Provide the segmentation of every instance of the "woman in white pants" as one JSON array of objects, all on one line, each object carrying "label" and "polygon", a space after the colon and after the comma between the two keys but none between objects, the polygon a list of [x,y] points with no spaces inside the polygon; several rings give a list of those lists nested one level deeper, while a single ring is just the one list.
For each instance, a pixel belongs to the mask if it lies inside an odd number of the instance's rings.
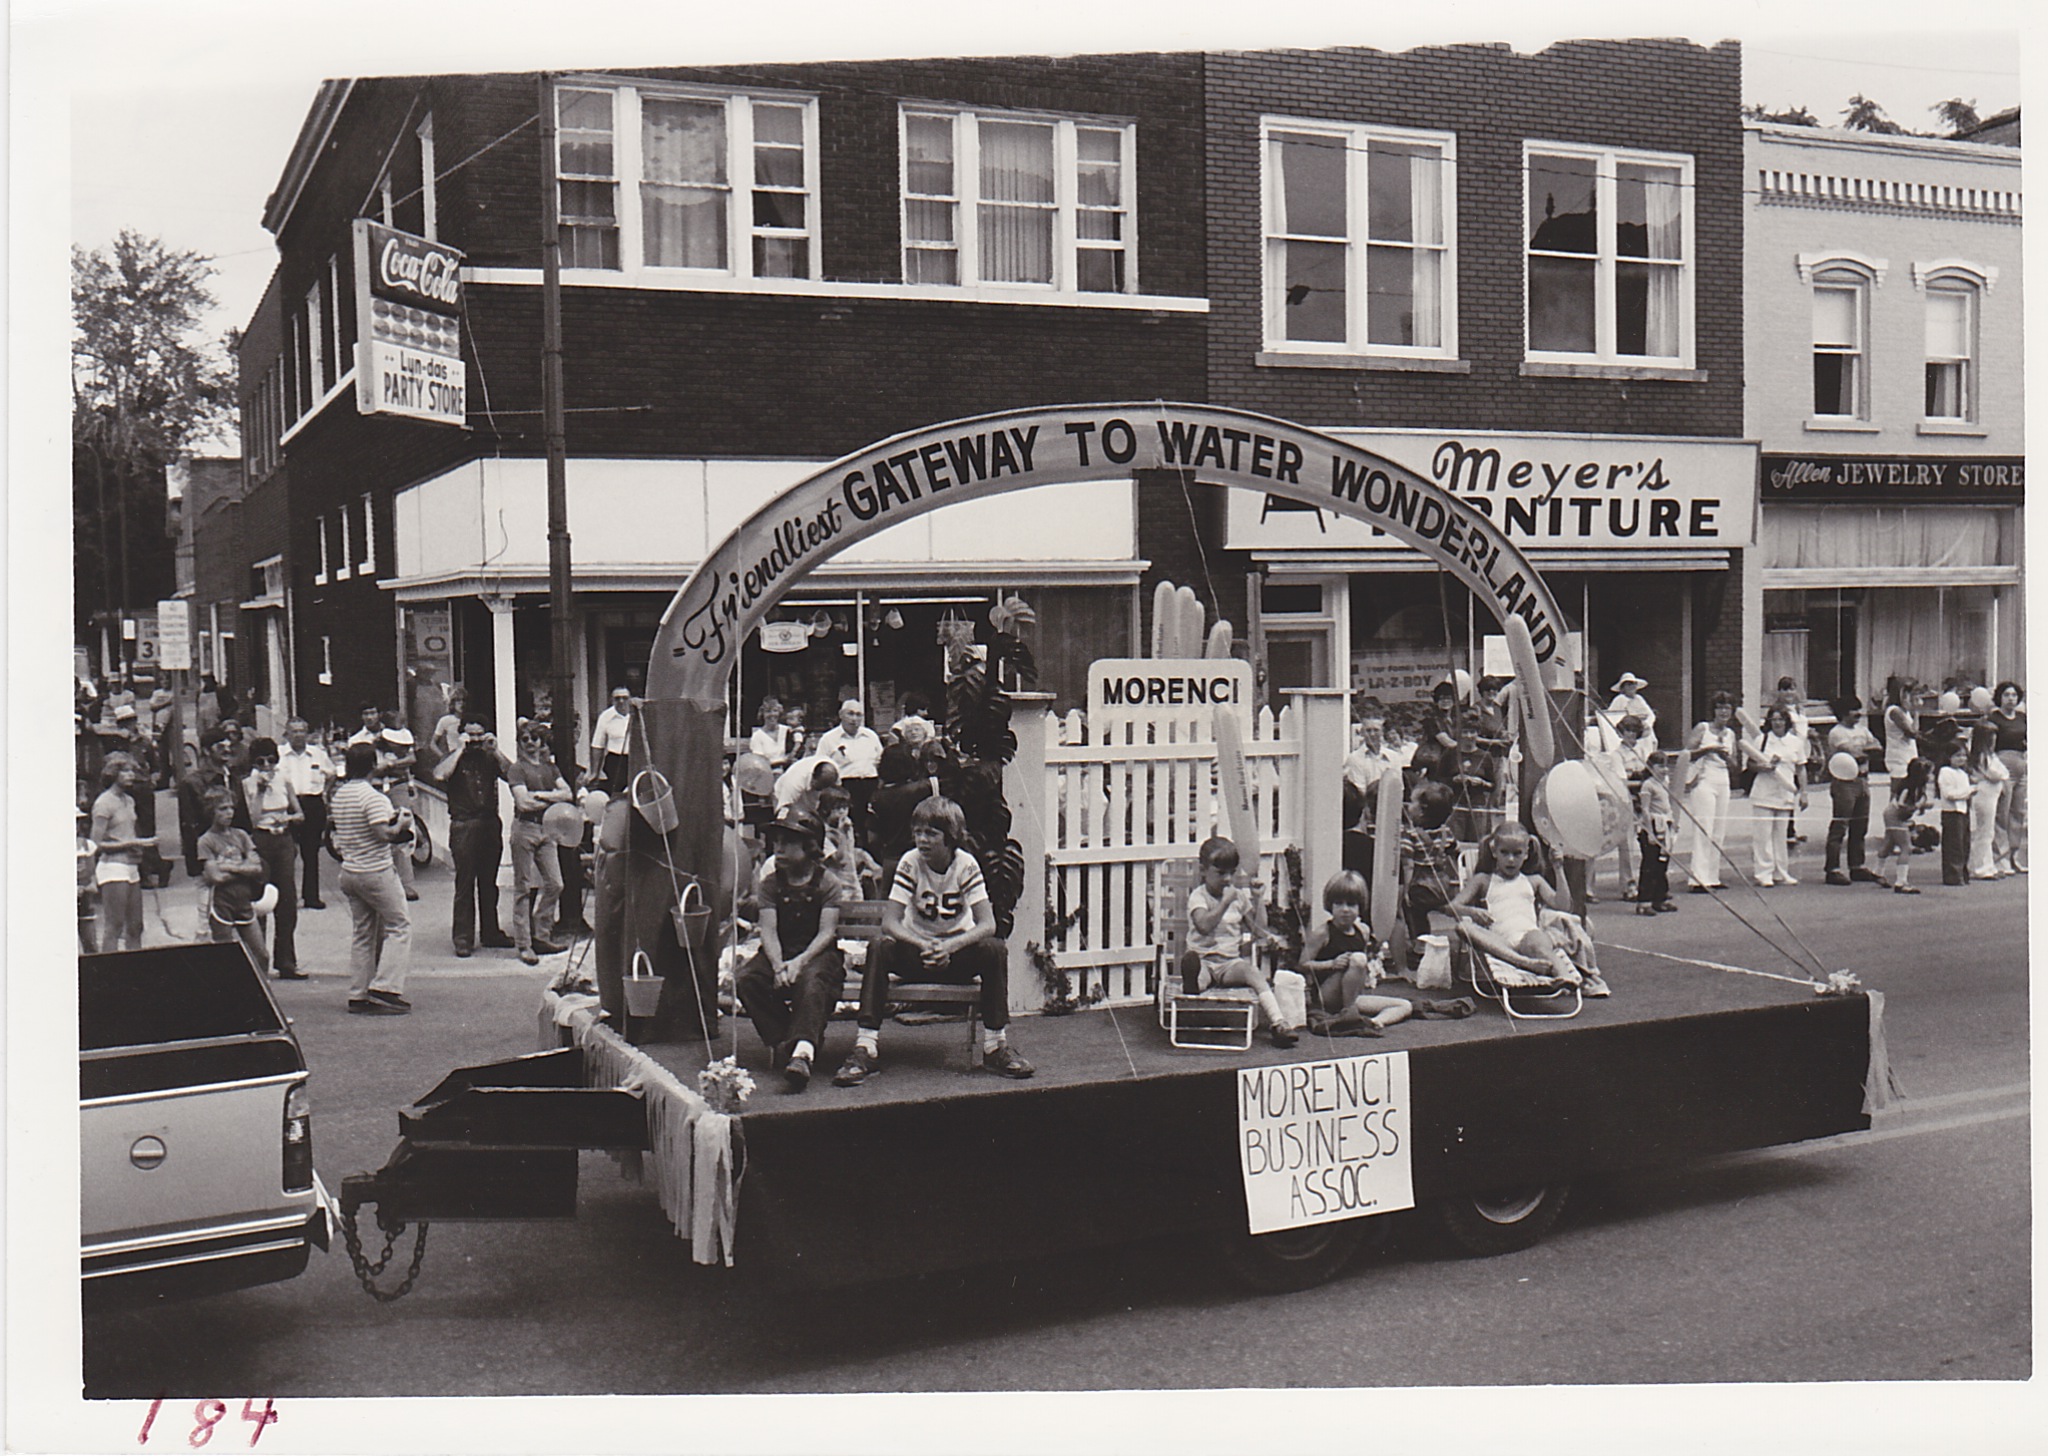
[{"label": "woman in white pants", "polygon": [[1712,695],[1710,720],[1695,725],[1687,737],[1687,809],[1691,824],[1690,889],[1696,892],[1722,888],[1721,857],[1728,826],[1731,792],[1731,774],[1739,739],[1733,720],[1733,698],[1723,690]]},{"label": "woman in white pants", "polygon": [[1755,883],[1760,887],[1798,884],[1790,869],[1787,832],[1795,810],[1805,807],[1806,793],[1800,775],[1809,750],[1805,732],[1794,724],[1788,707],[1774,703],[1766,712],[1761,733],[1755,740],[1743,739],[1741,754],[1757,768],[1750,792],[1750,802],[1755,818],[1752,835]]}]

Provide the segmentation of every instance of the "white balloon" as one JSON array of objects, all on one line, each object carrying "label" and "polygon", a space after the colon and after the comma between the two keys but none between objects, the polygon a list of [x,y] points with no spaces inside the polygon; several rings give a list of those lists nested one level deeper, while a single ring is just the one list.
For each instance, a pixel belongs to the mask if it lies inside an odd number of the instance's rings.
[{"label": "white balloon", "polygon": [[1937,711],[1945,715],[1954,714],[1960,711],[1962,699],[1953,689],[1942,692],[1939,696],[1937,704]]},{"label": "white balloon", "polygon": [[1972,689],[1970,696],[1970,706],[1975,711],[1981,713],[1990,711],[1994,704],[1992,694],[1989,688],[1980,685]]},{"label": "white balloon", "polygon": [[1542,779],[1543,808],[1555,831],[1552,841],[1567,856],[1591,859],[1603,851],[1618,817],[1612,805],[1603,801],[1597,777],[1582,760],[1568,759],[1553,766]]},{"label": "white balloon", "polygon": [[1845,750],[1834,753],[1828,760],[1827,767],[1829,775],[1836,780],[1846,782],[1854,780],[1859,776],[1860,766],[1854,755]]}]

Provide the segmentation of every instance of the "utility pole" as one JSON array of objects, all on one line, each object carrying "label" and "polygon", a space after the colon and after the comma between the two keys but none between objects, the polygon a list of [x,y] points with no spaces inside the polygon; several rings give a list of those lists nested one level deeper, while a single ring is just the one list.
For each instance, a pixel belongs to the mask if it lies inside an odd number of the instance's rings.
[{"label": "utility pole", "polygon": [[559,200],[556,172],[557,122],[553,74],[541,72],[538,89],[541,146],[543,301],[543,424],[546,465],[550,586],[553,727],[555,763],[566,779],[573,779],[577,737],[572,677],[575,641],[572,607],[571,541],[568,523],[562,357],[560,273]]}]

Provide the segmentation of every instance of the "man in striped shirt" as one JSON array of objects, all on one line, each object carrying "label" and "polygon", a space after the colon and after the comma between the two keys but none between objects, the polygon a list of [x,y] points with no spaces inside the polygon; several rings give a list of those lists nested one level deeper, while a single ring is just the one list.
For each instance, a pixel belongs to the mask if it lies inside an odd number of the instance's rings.
[{"label": "man in striped shirt", "polygon": [[391,801],[370,782],[377,764],[377,749],[369,742],[350,743],[345,754],[346,780],[335,789],[331,806],[334,840],[342,859],[340,882],[352,921],[350,1013],[404,1015],[412,1008],[402,993],[410,965],[410,928],[404,889],[393,863],[392,844],[408,841],[413,828],[410,810],[395,810]]}]

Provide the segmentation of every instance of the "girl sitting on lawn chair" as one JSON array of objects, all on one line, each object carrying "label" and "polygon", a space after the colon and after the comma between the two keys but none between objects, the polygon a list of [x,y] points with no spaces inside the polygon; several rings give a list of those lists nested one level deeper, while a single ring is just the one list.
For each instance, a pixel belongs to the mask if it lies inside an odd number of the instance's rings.
[{"label": "girl sitting on lawn chair", "polygon": [[1475,949],[1520,970],[1580,987],[1584,995],[1601,996],[1609,993],[1591,958],[1591,941],[1579,919],[1568,911],[1548,880],[1527,870],[1533,847],[1528,829],[1511,821],[1495,831],[1485,843],[1492,860],[1490,871],[1477,870],[1448,908],[1459,920],[1459,931]]}]

